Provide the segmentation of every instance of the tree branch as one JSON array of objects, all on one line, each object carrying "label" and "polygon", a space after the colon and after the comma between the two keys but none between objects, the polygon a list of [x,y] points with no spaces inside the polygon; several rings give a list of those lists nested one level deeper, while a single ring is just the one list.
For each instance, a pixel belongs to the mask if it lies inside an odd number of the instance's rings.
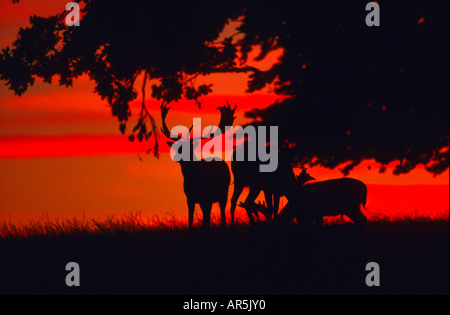
[{"label": "tree branch", "polygon": [[245,73],[249,72],[260,73],[264,73],[268,71],[262,71],[257,68],[250,66],[245,66],[245,67],[238,68],[240,67],[221,67],[212,69],[208,69],[208,71],[205,71],[204,74],[217,73]]}]

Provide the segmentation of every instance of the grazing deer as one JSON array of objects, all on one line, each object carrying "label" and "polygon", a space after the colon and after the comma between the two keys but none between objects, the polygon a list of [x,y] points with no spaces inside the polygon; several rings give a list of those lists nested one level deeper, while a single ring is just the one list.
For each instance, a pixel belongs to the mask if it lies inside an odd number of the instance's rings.
[{"label": "grazing deer", "polygon": [[367,193],[367,186],[362,182],[358,180],[350,178],[341,178],[306,184],[307,181],[315,179],[303,169],[297,180],[299,187],[299,192],[297,198],[289,202],[279,215],[280,222],[289,222],[295,218],[297,218],[298,223],[310,223],[315,222],[322,226],[324,216],[330,216],[345,215],[351,219],[354,223],[360,225],[366,222],[367,218],[362,213],[360,208],[361,204],[365,208]]},{"label": "grazing deer", "polygon": [[[187,198],[188,209],[189,213],[188,224],[188,229],[192,228],[194,214],[195,204],[199,204],[203,214],[203,226],[206,227],[210,226],[211,210],[213,203],[218,202],[220,206],[222,227],[226,225],[225,209],[228,197],[228,191],[230,183],[230,172],[227,164],[222,160],[215,159],[210,161],[203,160],[198,160],[194,153],[195,148],[198,146],[202,138],[194,138],[190,136],[191,127],[186,137],[171,134],[166,124],[166,117],[171,107],[164,106],[164,101],[161,106],[162,126],[161,132],[170,140],[167,144],[173,149],[173,145],[178,141],[188,141],[190,150],[188,160],[184,160],[180,158],[181,154],[178,149],[175,153],[174,160],[179,162],[184,179],[184,192]],[[221,119],[218,128],[223,131],[226,126],[232,126],[235,118],[234,115],[236,108],[232,109],[229,105],[217,108],[221,113]],[[209,139],[214,138],[210,131]]]},{"label": "grazing deer", "polygon": [[[258,212],[263,213],[269,221],[273,218],[275,219],[278,213],[280,197],[285,195],[288,199],[294,194],[296,186],[296,179],[291,165],[289,161],[281,155],[279,156],[278,168],[273,172],[260,172],[259,166],[262,162],[258,161],[250,161],[246,155],[243,161],[236,161],[236,151],[234,151],[231,167],[234,178],[234,189],[231,201],[230,216],[231,214],[231,223],[233,226],[236,206],[239,197],[245,187],[249,187],[249,193],[244,202],[238,205],[242,207],[246,210],[250,223],[254,222],[253,214],[256,214],[259,220]],[[261,204],[255,204],[255,200],[262,190],[264,193],[264,197],[268,208]],[[248,145],[247,141],[243,145]],[[253,139],[248,141],[257,141]]]},{"label": "grazing deer", "polygon": [[310,175],[310,174],[306,172],[307,168],[303,167],[301,167],[302,171],[296,178],[298,185],[301,187],[309,181],[312,180],[316,180],[315,178]]}]

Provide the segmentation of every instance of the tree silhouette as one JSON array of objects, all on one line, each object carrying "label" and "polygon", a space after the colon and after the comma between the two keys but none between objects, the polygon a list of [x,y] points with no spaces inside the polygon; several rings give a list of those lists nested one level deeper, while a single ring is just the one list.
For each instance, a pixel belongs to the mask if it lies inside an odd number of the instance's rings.
[{"label": "tree silhouette", "polygon": [[[366,27],[364,21],[365,3],[329,1],[326,6],[309,0],[288,6],[280,3],[275,11],[268,10],[264,12],[249,9],[246,18],[254,24],[264,25],[264,32],[260,33],[245,20],[242,31],[246,33],[246,45],[258,44],[267,48],[265,52],[277,47],[282,47],[286,50],[276,71],[278,78],[278,92],[296,96],[292,99],[263,110],[255,110],[248,117],[261,118],[267,124],[279,124],[282,138],[289,140],[286,145],[291,153],[301,160],[333,168],[342,163],[349,163],[341,170],[346,174],[364,159],[374,159],[383,165],[381,172],[390,161],[399,161],[394,174],[407,173],[419,164],[425,164],[428,171],[438,175],[448,168],[449,115],[448,74],[448,1],[435,1],[432,6],[424,1],[379,1],[381,10],[381,27]],[[268,75],[259,77],[252,87],[256,88],[274,79]],[[263,18],[259,23],[254,21]]]},{"label": "tree silhouette", "polygon": [[[279,1],[268,3],[249,1],[214,1],[200,0],[176,3],[165,1],[148,3],[95,0],[79,1],[83,7],[81,27],[66,27],[63,14],[47,18],[31,17],[31,27],[20,30],[16,42],[0,54],[0,76],[18,96],[25,92],[37,76],[50,83],[57,74],[60,85],[70,86],[74,78],[86,73],[96,84],[95,92],[108,101],[113,115],[119,119],[121,132],[125,134],[127,121],[131,114],[129,103],[137,97],[135,84],[137,76],[145,74],[142,88],[144,99],[147,79],[157,79],[159,83],[152,86],[152,97],[169,102],[184,98],[196,100],[212,91],[212,85],[194,86],[195,77],[214,73],[245,72],[249,74],[248,92],[255,92],[273,83],[276,92],[289,98],[265,109],[248,112],[248,117],[262,120],[262,124],[279,125],[283,147],[297,162],[334,168],[345,163],[342,173],[346,174],[365,159],[373,159],[382,165],[383,172],[389,162],[398,161],[394,174],[406,173],[422,163],[430,173],[437,175],[448,169],[449,124],[448,65],[448,1],[378,1],[381,9],[381,27],[368,27],[365,23],[367,2],[307,1]],[[129,138],[144,141],[153,136],[156,144],[153,152],[157,155],[157,127],[143,100],[137,123],[132,129]],[[273,50],[282,48],[284,52],[279,62],[266,72],[247,65],[249,52],[257,45],[262,50],[257,59],[262,60]],[[218,41],[218,37],[227,22],[238,19],[242,20],[237,35]]]}]

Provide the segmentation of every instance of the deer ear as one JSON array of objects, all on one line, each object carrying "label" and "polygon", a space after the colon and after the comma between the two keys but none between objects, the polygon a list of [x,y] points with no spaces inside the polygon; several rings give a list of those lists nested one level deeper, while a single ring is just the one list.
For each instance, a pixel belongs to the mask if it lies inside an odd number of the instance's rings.
[{"label": "deer ear", "polygon": [[165,142],[170,146],[168,147],[172,147],[172,145],[176,142],[169,141]]}]

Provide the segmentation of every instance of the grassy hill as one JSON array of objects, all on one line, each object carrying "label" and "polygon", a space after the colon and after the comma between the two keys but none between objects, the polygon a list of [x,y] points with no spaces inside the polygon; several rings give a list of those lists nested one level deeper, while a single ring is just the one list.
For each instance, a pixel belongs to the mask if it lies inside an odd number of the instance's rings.
[{"label": "grassy hill", "polygon": [[[370,221],[363,230],[347,223],[326,225],[320,229],[301,230],[294,224],[276,227],[264,222],[252,227],[242,223],[233,228],[222,229],[215,226],[207,231],[197,228],[187,232],[182,222],[171,219],[156,219],[144,221],[137,216],[127,216],[120,218],[110,218],[102,222],[93,221],[83,222],[72,220],[57,222],[37,222],[22,226],[4,223],[0,230],[0,294],[265,294],[449,294],[449,230],[448,217],[435,219],[424,218]],[[65,267],[68,262],[77,262],[80,267],[80,287],[66,287],[65,280],[67,273]],[[367,287],[364,280],[368,272],[365,268],[368,262],[377,262],[380,267],[380,287]]]}]

